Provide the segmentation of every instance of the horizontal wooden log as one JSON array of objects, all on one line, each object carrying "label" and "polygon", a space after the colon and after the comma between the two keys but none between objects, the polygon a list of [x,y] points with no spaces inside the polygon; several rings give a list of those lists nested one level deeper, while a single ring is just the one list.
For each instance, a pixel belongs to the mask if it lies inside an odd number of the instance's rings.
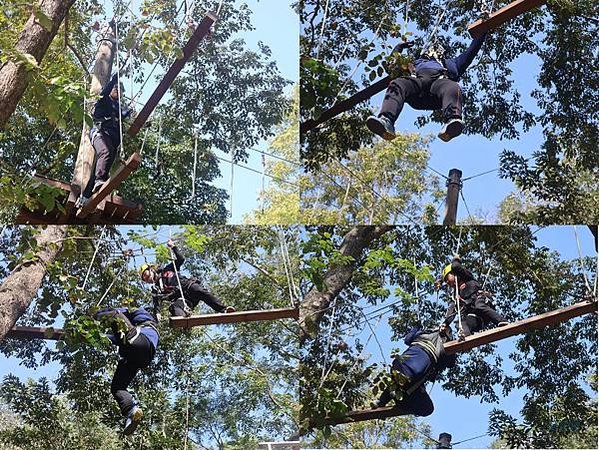
[{"label": "horizontal wooden log", "polygon": [[135,170],[140,166],[142,157],[139,153],[135,152],[129,158],[124,165],[120,166],[118,170],[105,182],[98,192],[92,195],[88,202],[76,213],[76,217],[80,219],[85,218],[95,210],[102,200],[103,200],[113,191]]},{"label": "horizontal wooden log", "polygon": [[58,340],[62,339],[64,335],[64,331],[61,329],[56,329],[49,327],[40,327],[18,326],[14,326],[6,335],[6,337],[20,339],[35,339]]},{"label": "horizontal wooden log", "polygon": [[299,310],[296,308],[283,308],[279,309],[244,311],[229,313],[222,313],[182,317],[170,317],[169,322],[171,327],[176,328],[189,328],[197,326],[217,324],[236,323],[275,320],[287,318],[293,318],[297,320],[299,316]]},{"label": "horizontal wooden log", "polygon": [[509,337],[524,333],[530,330],[558,324],[575,317],[590,313],[597,312],[597,302],[581,302],[576,304],[518,321],[502,327],[498,327],[468,336],[464,341],[460,342],[456,340],[446,343],[444,346],[446,353],[451,354],[469,350],[476,347],[494,342]]},{"label": "horizontal wooden log", "polygon": [[351,411],[345,416],[335,420],[331,420],[330,424],[333,425],[365,421],[379,419],[384,419],[400,415],[400,411],[394,407],[381,407],[379,408]]},{"label": "horizontal wooden log", "polygon": [[191,57],[201,41],[207,36],[213,24],[217,19],[216,15],[209,12],[200,23],[191,37],[182,50],[184,55],[175,61],[169,69],[127,131],[130,136],[134,136],[138,133],[175,79],[183,68],[186,63]]},{"label": "horizontal wooden log", "polygon": [[391,80],[391,76],[387,76],[365,88],[348,98],[342,101],[337,103],[327,110],[322,113],[317,119],[310,119],[300,124],[300,134],[303,134],[309,131],[323,123],[352,108],[362,102],[367,100],[387,88]]},{"label": "horizontal wooden log", "polygon": [[490,14],[488,18],[480,19],[468,26],[468,31],[473,38],[477,38],[481,36],[485,33],[494,29],[514,18],[546,2],[546,0],[517,0]]}]

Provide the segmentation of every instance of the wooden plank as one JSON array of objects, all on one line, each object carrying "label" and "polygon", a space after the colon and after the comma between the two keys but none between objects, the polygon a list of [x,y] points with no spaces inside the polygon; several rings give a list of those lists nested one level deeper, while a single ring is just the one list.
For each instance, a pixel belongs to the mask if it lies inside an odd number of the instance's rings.
[{"label": "wooden plank", "polygon": [[80,219],[87,217],[91,213],[95,211],[100,202],[122,183],[128,175],[138,168],[141,162],[141,155],[136,152],[129,157],[125,164],[118,169],[115,173],[102,187],[98,192],[94,194],[86,204],[76,213],[76,217]]},{"label": "wooden plank", "polygon": [[293,318],[297,320],[299,316],[299,310],[296,308],[283,308],[279,309],[263,310],[242,311],[230,313],[223,313],[202,315],[186,317],[169,317],[169,325],[174,328],[189,328],[197,326],[217,324],[235,323],[274,320],[288,318]]},{"label": "wooden plank", "polygon": [[36,339],[59,340],[63,338],[64,334],[64,330],[60,329],[56,329],[49,327],[38,327],[18,326],[14,326],[6,335],[6,337],[14,338],[19,339]]},{"label": "wooden plank", "polygon": [[509,337],[524,333],[530,330],[558,324],[575,317],[590,313],[597,312],[597,302],[581,302],[576,304],[512,323],[502,327],[495,328],[466,337],[464,341],[460,342],[456,340],[444,344],[445,351],[449,354],[465,351]]},{"label": "wooden plank", "polygon": [[352,108],[358,104],[368,99],[386,89],[391,81],[391,76],[387,76],[367,87],[348,98],[342,101],[337,103],[327,110],[322,113],[317,119],[310,119],[300,124],[300,134],[303,134],[313,129],[323,123]]},{"label": "wooden plank", "polygon": [[127,131],[130,136],[135,136],[140,130],[158,104],[161,99],[192,55],[200,43],[208,34],[213,24],[217,19],[215,15],[209,12],[202,20],[191,37],[182,50],[183,52],[183,57],[175,61],[169,69]]},{"label": "wooden plank", "polygon": [[473,38],[477,38],[481,36],[485,33],[494,29],[514,18],[546,2],[546,0],[517,0],[490,14],[488,18],[480,19],[468,26],[468,31]]}]

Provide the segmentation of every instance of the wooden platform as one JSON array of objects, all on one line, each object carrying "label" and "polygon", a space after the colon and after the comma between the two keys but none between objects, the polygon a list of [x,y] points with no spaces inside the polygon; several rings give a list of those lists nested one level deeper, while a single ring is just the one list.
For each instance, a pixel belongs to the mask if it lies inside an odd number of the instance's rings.
[{"label": "wooden platform", "polygon": [[219,324],[275,320],[288,318],[299,319],[299,310],[296,308],[283,308],[281,309],[242,311],[231,313],[222,313],[201,315],[186,317],[169,317],[169,325],[174,328],[189,328],[197,326]]},{"label": "wooden platform", "polygon": [[191,57],[201,41],[209,34],[210,29],[217,18],[214,14],[209,12],[202,20],[191,37],[183,48],[183,56],[175,61],[169,69],[129,128],[127,132],[130,136],[134,136],[138,133],[175,79],[186,63]]},{"label": "wooden platform", "polygon": [[64,335],[64,331],[61,329],[56,329],[49,327],[36,327],[18,326],[14,326],[6,335],[6,337],[20,339],[35,339],[58,340],[62,339]]},{"label": "wooden platform", "polygon": [[76,214],[77,219],[83,219],[87,217],[97,209],[101,202],[125,180],[132,172],[138,168],[141,163],[142,158],[139,153],[135,152],[129,158],[123,166],[122,164],[97,193],[93,194],[87,203]]},{"label": "wooden platform", "polygon": [[480,37],[485,33],[498,27],[512,19],[541,5],[547,1],[545,0],[517,0],[490,14],[488,18],[478,20],[470,25],[469,25],[468,30],[471,36],[474,38]]},{"label": "wooden platform", "polygon": [[464,351],[509,337],[524,333],[530,330],[558,324],[575,317],[590,313],[597,312],[597,302],[582,302],[576,304],[509,324],[503,327],[499,327],[484,331],[467,337],[464,341],[460,342],[456,340],[446,343],[444,346],[446,353],[451,354]]},{"label": "wooden platform", "polygon": [[[38,175],[34,177],[36,181],[58,189],[64,192],[57,199],[65,210],[61,211],[57,208],[49,212],[41,205],[33,211],[23,207],[15,219],[15,224],[30,224],[34,225],[45,224],[83,224],[87,223],[104,224],[134,224],[139,222],[139,218],[143,212],[143,205],[129,201],[111,192],[122,183],[123,179],[139,166],[141,159],[138,153],[134,153],[127,162],[127,167],[119,169],[113,178],[109,180],[103,188],[89,200],[97,203],[91,212],[86,204],[88,211],[83,215],[78,215],[74,205],[80,193],[78,188],[74,185]],[[118,176],[123,178],[117,183],[113,179]]]}]

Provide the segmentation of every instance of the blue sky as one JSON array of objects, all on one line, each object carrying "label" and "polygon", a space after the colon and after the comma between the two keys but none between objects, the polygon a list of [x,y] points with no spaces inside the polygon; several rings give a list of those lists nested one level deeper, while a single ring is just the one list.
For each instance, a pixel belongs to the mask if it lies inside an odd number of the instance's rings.
[{"label": "blue sky", "polygon": [[[506,398],[501,399],[499,404],[480,403],[480,397],[475,396],[470,398],[456,397],[453,393],[444,391],[439,383],[435,383],[431,390],[430,382],[427,387],[435,406],[435,412],[422,420],[432,425],[431,437],[436,438],[443,432],[452,433],[454,443],[486,433],[488,428],[488,414],[494,408],[500,408],[518,418],[524,390],[515,390]],[[580,258],[576,240],[576,233],[580,242],[582,256],[597,256],[594,246],[594,240],[587,226],[576,227],[568,226],[555,226],[542,229],[536,233],[538,239],[537,246],[544,246],[559,252],[561,258],[568,260]],[[391,341],[390,329],[387,322],[390,315],[386,314],[375,329],[378,338],[388,362],[391,348],[405,349],[403,342]],[[512,362],[507,358],[519,336],[498,341],[497,351],[503,358],[504,370],[512,366]],[[454,447],[455,448],[488,448],[494,439],[489,436],[480,438]],[[365,350],[365,355],[372,355],[367,363],[381,362],[380,350],[373,338]],[[368,330],[358,335],[363,343],[370,334]],[[596,278],[594,274],[588,274],[591,286]],[[378,318],[371,320],[372,327],[376,325]],[[388,303],[393,302],[394,298],[389,298]],[[538,227],[532,227],[533,231]]]}]

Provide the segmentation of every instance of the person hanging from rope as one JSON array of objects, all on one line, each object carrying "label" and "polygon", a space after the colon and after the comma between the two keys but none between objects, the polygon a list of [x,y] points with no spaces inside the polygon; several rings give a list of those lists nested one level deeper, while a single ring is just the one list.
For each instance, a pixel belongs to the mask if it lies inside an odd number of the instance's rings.
[{"label": "person hanging from rope", "polygon": [[[444,125],[438,135],[440,139],[447,142],[461,134],[464,128],[464,123],[462,119],[462,92],[458,82],[463,74],[470,65],[481,48],[486,38],[486,33],[479,38],[474,39],[465,52],[454,58],[446,58],[444,48],[434,41],[409,67],[410,76],[403,76],[393,79],[389,85],[379,115],[368,117],[366,124],[369,130],[387,140],[392,140],[396,137],[394,125],[402,110],[405,103],[418,110],[442,110],[444,121]],[[414,47],[414,40],[397,44],[392,53],[400,52]]]},{"label": "person hanging from rope", "polygon": [[451,291],[453,300],[449,303],[444,323],[440,326],[442,331],[448,327],[457,315],[455,299],[456,281],[458,282],[457,293],[459,298],[460,310],[460,319],[463,336],[468,336],[487,327],[491,322],[497,326],[504,326],[509,323],[504,317],[496,311],[490,299],[491,294],[483,290],[481,284],[477,281],[469,270],[463,267],[459,258],[455,257],[443,270],[442,279],[437,281],[438,287],[443,280],[447,284]]},{"label": "person hanging from rope", "polygon": [[202,286],[196,277],[182,277],[179,271],[185,259],[182,255],[173,241],[169,239],[167,246],[171,249],[175,260],[160,269],[144,263],[139,270],[141,278],[144,282],[153,284],[152,290],[153,294],[155,311],[159,311],[163,299],[171,302],[169,312],[172,317],[184,317],[189,316],[192,310],[202,301],[219,313],[228,313],[235,312],[235,308],[231,306],[226,306],[213,294]]},{"label": "person hanging from rope", "polygon": [[393,400],[400,415],[408,415],[427,416],[433,413],[434,407],[433,403],[425,388],[425,382],[434,380],[442,371],[455,365],[456,355],[446,355],[444,348],[444,343],[452,339],[449,330],[442,331],[436,330],[424,330],[419,327],[413,327],[405,337],[403,342],[409,347],[400,355],[396,355],[393,359],[390,376],[385,388],[382,392],[378,401],[374,406],[383,407]]},{"label": "person hanging from rope", "polygon": [[85,205],[93,193],[97,193],[109,178],[110,170],[116,158],[118,148],[121,143],[120,128],[120,121],[130,117],[134,110],[118,103],[124,92],[124,83],[118,83],[118,76],[116,72],[100,93],[100,98],[95,104],[93,114],[94,125],[90,131],[90,141],[94,149],[96,156],[95,172],[91,176],[79,199],[77,207],[81,207]]},{"label": "person hanging from rope", "polygon": [[124,307],[100,309],[93,317],[106,323],[113,331],[107,336],[113,344],[117,345],[120,357],[111,384],[111,393],[117,402],[122,415],[126,418],[124,430],[124,435],[129,435],[134,432],[143,415],[142,410],[127,389],[139,371],[149,366],[156,352],[159,341],[156,318],[144,308],[129,309]]}]

